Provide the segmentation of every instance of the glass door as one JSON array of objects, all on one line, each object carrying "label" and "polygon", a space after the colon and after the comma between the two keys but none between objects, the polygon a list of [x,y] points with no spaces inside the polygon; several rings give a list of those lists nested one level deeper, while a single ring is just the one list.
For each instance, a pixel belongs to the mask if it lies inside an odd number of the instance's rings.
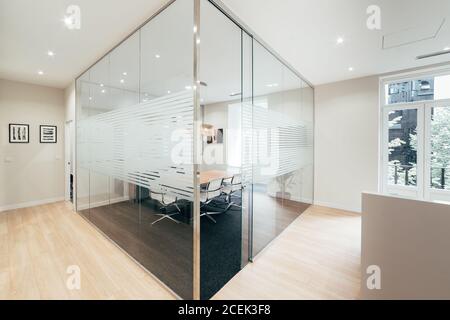
[{"label": "glass door", "polygon": [[450,100],[440,102],[430,103],[426,105],[426,113],[425,117],[426,128],[425,149],[426,162],[425,179],[426,183],[425,194],[425,198],[431,201],[440,201],[450,203]]},{"label": "glass door", "polygon": [[422,159],[423,151],[423,105],[409,105],[401,107],[397,106],[384,109],[383,114],[383,180],[384,192],[390,194],[414,198],[423,198],[423,182],[423,163]]}]

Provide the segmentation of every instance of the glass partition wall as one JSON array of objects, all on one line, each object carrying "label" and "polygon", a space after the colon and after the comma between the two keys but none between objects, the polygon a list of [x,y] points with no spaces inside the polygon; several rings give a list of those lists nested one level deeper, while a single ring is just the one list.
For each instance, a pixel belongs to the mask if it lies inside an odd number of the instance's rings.
[{"label": "glass partition wall", "polygon": [[186,299],[209,299],[312,203],[313,197],[313,89],[244,29],[213,1],[201,0],[178,0],[172,2],[80,76],[77,80],[77,137],[76,210],[180,297]]}]

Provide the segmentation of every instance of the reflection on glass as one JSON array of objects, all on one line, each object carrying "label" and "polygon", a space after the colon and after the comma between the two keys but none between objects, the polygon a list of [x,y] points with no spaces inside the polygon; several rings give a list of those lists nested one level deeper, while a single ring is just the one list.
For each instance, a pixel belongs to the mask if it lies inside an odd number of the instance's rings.
[{"label": "reflection on glass", "polygon": [[388,161],[388,183],[392,185],[417,186],[417,109],[409,109],[405,110],[390,111],[389,115],[389,122],[388,153],[389,157]]},{"label": "reflection on glass", "polygon": [[209,299],[218,291],[241,269],[243,250],[243,227],[241,179],[241,62],[241,29],[207,1],[201,1],[201,34],[200,77],[202,85],[200,87],[202,115],[203,162],[200,168],[203,182],[201,196],[201,299]]},{"label": "reflection on glass", "polygon": [[431,188],[438,189],[450,190],[450,107],[437,107],[432,109],[431,134]]},{"label": "reflection on glass", "polygon": [[[208,1],[201,0],[201,33],[199,82],[194,84],[194,1],[180,0],[171,4],[77,79],[77,210],[183,299],[194,299],[194,265],[200,264],[200,295],[204,300],[211,297],[313,202],[313,89]],[[201,188],[200,205],[200,260],[193,260],[193,194],[196,187]],[[194,186],[193,143],[201,138],[200,186]],[[194,123],[194,94],[198,88],[200,92],[200,124]],[[193,137],[196,124],[200,128],[198,137]]]},{"label": "reflection on glass", "polygon": [[[77,209],[108,236],[182,298],[193,298],[193,260],[192,199],[193,185],[192,162],[193,92],[185,87],[193,83],[192,67],[193,59],[193,1],[177,1],[121,44],[77,80],[78,111],[77,122],[78,147],[77,160]],[[173,157],[172,151],[176,143],[183,151]]]},{"label": "reflection on glass", "polygon": [[254,136],[253,141],[253,256],[257,254],[307,208],[312,201],[312,185],[313,163],[312,142],[313,127],[312,94],[311,89],[259,43],[254,42],[254,88],[253,121]]}]

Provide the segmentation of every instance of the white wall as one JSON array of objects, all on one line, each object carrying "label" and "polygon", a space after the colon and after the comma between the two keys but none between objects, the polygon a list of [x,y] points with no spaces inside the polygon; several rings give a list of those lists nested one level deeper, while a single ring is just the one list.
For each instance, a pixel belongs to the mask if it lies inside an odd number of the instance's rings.
[{"label": "white wall", "polygon": [[[4,210],[60,200],[64,200],[64,122],[65,118],[64,97],[64,91],[59,89],[21,83],[4,80],[0,80],[0,211]],[[9,123],[21,123],[30,125],[30,144],[9,144]],[[45,124],[58,126],[58,144],[39,144],[39,126]]]},{"label": "white wall", "polygon": [[[373,194],[363,194],[361,262],[361,299],[450,299],[450,257],[448,253],[450,242],[450,234],[447,229],[450,223],[450,205],[429,202],[406,199],[383,195]],[[379,290],[368,290],[367,281],[371,283],[373,271],[367,274],[367,267],[377,265],[381,271],[380,276],[381,286]]]},{"label": "white wall", "polygon": [[379,108],[378,77],[367,77],[323,85],[315,87],[315,204],[361,212],[361,192],[366,191],[378,191],[378,172]]}]

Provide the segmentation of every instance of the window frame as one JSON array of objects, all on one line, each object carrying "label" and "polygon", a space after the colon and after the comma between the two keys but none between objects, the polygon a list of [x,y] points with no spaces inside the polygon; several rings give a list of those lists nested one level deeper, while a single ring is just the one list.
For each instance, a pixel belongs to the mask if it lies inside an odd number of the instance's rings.
[{"label": "window frame", "polygon": [[[404,73],[379,78],[379,169],[378,180],[380,193],[397,195],[398,196],[423,200],[431,200],[431,193],[438,193],[448,195],[450,201],[450,191],[434,189],[426,182],[430,180],[431,173],[429,171],[431,163],[431,111],[433,107],[440,106],[450,106],[450,99],[439,99],[388,104],[386,97],[386,91],[387,85],[392,83],[412,81],[425,77],[429,78],[450,75],[450,66],[445,67],[424,69],[416,72]],[[389,130],[387,118],[388,112],[396,110],[406,110],[409,109],[417,109],[417,133],[418,137],[417,154],[417,187],[403,186],[390,186],[388,183],[388,163],[387,159],[388,135]],[[417,195],[412,195],[412,189],[417,189]],[[389,190],[392,189],[399,192],[393,192]]]}]

